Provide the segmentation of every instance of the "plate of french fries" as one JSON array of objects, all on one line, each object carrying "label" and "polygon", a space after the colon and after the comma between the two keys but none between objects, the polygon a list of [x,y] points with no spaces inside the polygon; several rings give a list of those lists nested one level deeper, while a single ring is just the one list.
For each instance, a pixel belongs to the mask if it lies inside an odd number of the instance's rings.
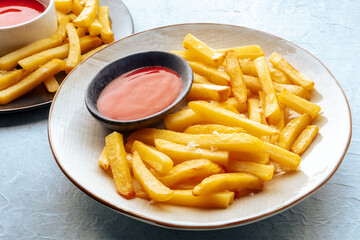
[{"label": "plate of french fries", "polygon": [[58,22],[58,28],[56,32],[47,38],[39,40],[5,55],[0,57],[0,113],[19,111],[38,107],[50,104],[63,79],[79,64],[95,52],[105,47],[114,41],[133,33],[133,22],[130,13],[122,1],[112,0],[89,0],[85,1],[79,0],[68,0],[55,1],[56,14]]},{"label": "plate of french fries", "polygon": [[[216,24],[195,23],[168,26],[138,33],[120,40],[96,53],[72,72],[61,86],[51,106],[48,126],[49,142],[55,158],[61,170],[73,183],[90,196],[107,206],[125,215],[159,226],[182,229],[217,229],[237,226],[261,220],[287,209],[304,199],[324,184],[337,170],[348,148],[351,136],[351,117],[348,102],[339,84],[327,68],[315,57],[303,49],[288,41],[267,33],[238,26]],[[169,51],[179,55],[188,61],[194,72],[194,82],[185,104],[156,125],[131,132],[113,132],[101,126],[87,111],[84,102],[85,91],[91,79],[102,67],[119,58],[135,53],[150,50]]]}]

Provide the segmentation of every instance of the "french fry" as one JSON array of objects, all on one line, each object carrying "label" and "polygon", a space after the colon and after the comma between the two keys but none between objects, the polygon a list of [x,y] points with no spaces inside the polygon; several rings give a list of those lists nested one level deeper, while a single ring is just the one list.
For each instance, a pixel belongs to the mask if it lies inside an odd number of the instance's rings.
[{"label": "french fry", "polygon": [[210,176],[206,178],[192,190],[193,195],[198,196],[204,196],[210,194],[227,190],[234,191],[234,190],[253,189],[262,189],[262,181],[256,176],[251,174],[245,173],[224,173],[220,174],[215,174]]},{"label": "french fry", "polygon": [[[195,101],[189,103],[190,108],[203,119],[211,122],[227,126],[240,127],[244,129],[249,133],[256,136],[267,135],[271,135],[278,134],[277,130],[268,126],[267,126],[240,116],[239,115],[227,110],[211,104],[203,101]],[[215,118],[212,116],[218,116]]]},{"label": "french fry", "polygon": [[142,160],[147,163],[159,173],[161,174],[165,174],[169,172],[173,167],[173,162],[168,156],[154,148],[154,147],[149,146],[139,141],[135,141],[132,147],[132,152],[133,154],[136,150],[138,152]]},{"label": "french fry", "polygon": [[62,12],[66,14],[67,13],[68,13],[72,10],[73,4],[73,0],[56,0],[54,1],[55,5],[55,9]]},{"label": "french fry", "polygon": [[270,143],[264,142],[265,146],[265,152],[269,154],[270,160],[271,160],[279,164],[288,170],[295,170],[297,169],[299,165],[301,160],[299,155],[282,148],[277,146]]},{"label": "french fry", "polygon": [[243,128],[237,127],[232,127],[216,124],[204,124],[200,125],[194,125],[187,127],[184,131],[184,133],[193,134],[211,134],[230,133],[246,133],[246,132]]},{"label": "french fry", "polygon": [[301,133],[294,143],[291,148],[291,151],[297,154],[301,155],[309,146],[318,133],[319,129],[317,126],[313,125],[308,125]]},{"label": "french fry", "polygon": [[226,151],[212,151],[207,149],[195,148],[190,148],[187,146],[181,144],[173,143],[173,142],[161,139],[155,139],[154,142],[157,149],[162,152],[168,156],[177,164],[188,160],[197,159],[207,159],[224,166],[227,164],[228,160],[229,153]]},{"label": "french fry", "polygon": [[51,77],[43,81],[43,83],[48,92],[52,92],[50,93],[56,92],[59,87],[59,84],[54,76],[51,76]]},{"label": "french fry", "polygon": [[172,198],[173,194],[173,190],[170,189],[164,185],[153,175],[151,173],[146,167],[144,164],[137,151],[135,151],[133,155],[132,164],[133,162],[133,171],[135,179],[136,179],[141,186],[142,188],[152,200],[157,201],[166,201]]},{"label": "french fry", "polygon": [[66,73],[68,73],[73,69],[80,63],[81,59],[81,49],[79,37],[76,30],[74,25],[70,22],[66,27],[67,34],[69,39],[69,53],[68,57],[66,61],[65,70]]},{"label": "french fry", "polygon": [[98,17],[99,21],[102,26],[101,33],[100,33],[102,41],[107,44],[108,44],[114,41],[114,37],[111,27],[109,16],[109,8],[106,6],[100,6],[99,8]]},{"label": "french fry", "polygon": [[[264,112],[264,110],[266,107],[266,102],[265,95],[263,91],[258,91],[259,99],[259,106],[261,109],[260,115],[261,119],[261,121],[260,122],[265,125],[268,125]],[[278,136],[279,135],[273,135],[271,136],[261,136],[260,139],[267,142],[270,142],[271,139],[277,140]],[[281,116],[279,121],[274,124],[279,124],[282,120],[286,121],[285,120],[282,108],[280,108]],[[273,126],[279,130],[278,126],[277,125]],[[285,121],[284,124],[285,126]]]},{"label": "french fry", "polygon": [[200,62],[190,61],[188,61],[189,64],[194,72],[205,77],[211,82],[218,85],[228,86],[230,83],[230,79],[228,75],[223,71],[219,71],[218,68],[206,65]]},{"label": "french fry", "polygon": [[237,114],[241,114],[239,112],[233,105],[226,101],[222,102],[212,101],[210,101],[210,104],[215,105],[217,106],[225,109],[235,113]]},{"label": "french fry", "polygon": [[286,89],[293,94],[298,96],[307,100],[310,100],[310,93],[302,87],[297,85],[287,84],[282,84],[274,82],[273,83],[274,87],[276,91],[276,92],[280,92],[285,89]]},{"label": "french fry", "polygon": [[311,115],[312,119],[316,118],[320,111],[321,111],[321,107],[313,103],[293,94],[288,91],[288,90],[284,89],[278,96],[280,102],[298,113],[301,114],[307,113]]},{"label": "french fry", "polygon": [[300,134],[310,122],[312,117],[308,114],[306,113],[290,121],[281,132],[279,135],[279,140],[278,138],[277,146],[281,147],[287,150],[289,150],[297,138]]},{"label": "french fry", "polygon": [[244,152],[233,151],[229,152],[229,161],[247,161],[256,162],[262,164],[268,164],[269,162],[269,156],[267,153],[263,152]]},{"label": "french fry", "polygon": [[198,55],[196,55],[193,51],[185,50],[183,51],[170,51],[170,52],[180,56],[186,60],[189,61],[197,61],[197,62],[201,61],[201,60]]},{"label": "french fry", "polygon": [[73,0],[72,12],[76,15],[78,16],[83,10],[84,8],[84,6],[82,5],[80,0]]},{"label": "french fry", "polygon": [[164,202],[164,203],[169,204],[185,206],[193,207],[214,208],[226,208],[231,204],[232,204],[234,197],[234,192],[225,191],[207,195],[205,196],[195,196],[192,194],[192,190],[174,190],[174,192],[173,197],[169,200]]},{"label": "french fry", "polygon": [[5,89],[0,91],[0,105],[4,105],[14,100],[30,91],[39,85],[45,80],[59,72],[64,70],[65,65],[64,61],[58,59],[54,59],[41,67],[37,70],[26,77],[17,83]]},{"label": "french fry", "polygon": [[19,70],[4,72],[2,73],[0,70],[0,90],[6,89],[7,88],[15,84],[20,81],[23,76],[24,71],[23,69],[19,69]]},{"label": "french fry", "polygon": [[262,87],[262,89],[265,95],[266,107],[264,110],[264,114],[267,119],[269,119],[269,122],[272,123],[276,122],[280,119],[281,115],[280,109],[278,101],[276,94],[270,74],[266,61],[264,57],[258,57],[254,62]]},{"label": "french fry", "polygon": [[243,72],[243,74],[252,76],[257,77],[258,77],[258,75],[255,67],[254,62],[249,59],[243,59],[239,58],[239,62],[242,70]]},{"label": "french fry", "polygon": [[246,75],[244,75],[244,79],[247,90],[248,88],[251,92],[256,93],[262,90],[261,82],[260,81],[257,77]]},{"label": "french fry", "polygon": [[229,161],[229,163],[227,167],[227,170],[233,172],[240,172],[249,173],[254,175],[258,177],[263,181],[267,181],[272,179],[274,171],[274,166],[272,165],[260,164],[261,163],[242,161]]},{"label": "french fry", "polygon": [[0,58],[0,70],[1,70],[7,71],[17,66],[19,61],[29,56],[50,48],[52,48],[61,45],[63,40],[61,35],[57,34],[55,34],[48,38],[39,40],[28,45],[24,47],[14,51]]},{"label": "french fry", "polygon": [[259,107],[259,100],[254,98],[249,98],[248,101],[248,118],[253,121],[260,123],[261,123],[261,109]]},{"label": "french fry", "polygon": [[218,164],[211,161],[207,159],[195,159],[193,160],[185,161],[177,165],[173,168],[171,170],[168,174],[164,176],[159,179],[166,187],[171,187],[181,182],[194,178],[199,179],[203,179],[211,175],[225,172],[224,168]]},{"label": "french fry", "polygon": [[192,86],[190,91],[187,96],[187,99],[191,101],[194,100],[207,100],[220,101],[225,101],[229,98],[230,94],[230,87],[226,86],[222,86],[210,84],[200,84],[194,83]]},{"label": "french fry", "polygon": [[191,34],[187,34],[183,42],[183,45],[185,49],[189,50],[199,57],[202,61],[212,66],[216,67],[220,65],[221,65],[224,60],[224,54],[220,53],[218,53],[201,41]]},{"label": "french fry", "polygon": [[222,150],[227,151],[262,152],[263,150],[263,142],[259,139],[249,134],[244,133],[222,134],[217,135],[211,134],[189,134],[176,132],[168,130],[151,128],[144,128],[134,132],[128,137],[126,147],[127,149],[131,149],[132,144],[136,140],[143,142],[150,145],[154,145],[154,140],[158,138],[174,142],[175,143],[186,145],[197,145],[201,148]]},{"label": "french fry", "polygon": [[73,22],[75,26],[80,27],[88,27],[92,23],[96,16],[98,9],[98,0],[87,0],[84,8],[78,16]]},{"label": "french fry", "polygon": [[76,28],[76,31],[79,38],[84,37],[88,31],[88,29],[84,27],[80,27],[82,28]]},{"label": "french fry", "polygon": [[[69,52],[69,45],[68,43],[61,46],[43,51],[26,58],[22,59],[19,63],[21,67],[27,71],[33,71],[40,67],[42,65],[55,58],[61,59],[65,59],[68,56]],[[81,38],[80,39],[80,47],[82,52],[84,53],[101,45],[101,39],[97,37],[86,36]]]},{"label": "french fry", "polygon": [[[259,57],[264,56],[264,53],[261,47],[257,45],[247,45],[249,46],[245,46],[230,48],[234,50],[235,50],[239,59],[248,59],[253,60]],[[227,49],[217,49],[214,51],[221,53],[223,53],[230,49],[229,48]]]},{"label": "french fry", "polygon": [[207,78],[195,73],[194,72],[194,76],[193,83],[204,84],[214,84],[210,82],[210,80],[209,82]]},{"label": "french fry", "polygon": [[269,67],[270,74],[273,81],[281,84],[291,84],[291,80],[281,71],[275,68]]},{"label": "french fry", "polygon": [[170,114],[164,118],[164,122],[167,129],[174,131],[182,131],[187,127],[191,125],[198,124],[204,122],[204,120],[196,114],[189,108],[184,108],[179,111],[172,114]]},{"label": "french fry", "polygon": [[230,78],[230,80],[231,90],[236,99],[241,103],[246,103],[247,99],[247,89],[246,87],[244,78],[243,73],[240,67],[236,52],[234,50],[230,50],[225,53],[225,57],[226,71]]},{"label": "french fry", "polygon": [[77,15],[73,14],[75,13],[71,13],[67,15],[69,18],[71,22],[77,18]]},{"label": "french fry", "polygon": [[107,171],[110,165],[110,164],[107,158],[106,153],[106,148],[105,146],[98,160],[98,165],[105,171]]},{"label": "french fry", "polygon": [[228,99],[225,103],[227,103],[234,107],[234,108],[239,111],[238,112],[242,113],[247,111],[247,103],[240,103],[236,98],[232,97]]},{"label": "french fry", "polygon": [[58,19],[58,27],[56,33],[57,34],[61,36],[62,40],[64,40],[66,38],[67,34],[66,30],[66,26],[70,21],[70,17],[66,15],[61,15]]},{"label": "french fry", "polygon": [[311,90],[314,86],[314,82],[306,77],[300,72],[296,69],[288,62],[281,56],[277,53],[275,52],[270,56],[269,60],[272,64],[275,67],[279,69],[285,73],[291,80],[291,81],[307,90]]},{"label": "french fry", "polygon": [[114,132],[105,137],[106,147],[105,146],[106,157],[110,164],[116,188],[118,193],[122,196],[128,199],[135,197],[135,193],[133,187],[128,163],[126,159],[126,153],[124,147],[122,133]]},{"label": "french fry", "polygon": [[103,27],[99,20],[97,16],[96,16],[94,20],[90,25],[88,28],[89,34],[91,36],[96,36],[100,34],[101,32],[102,27]]},{"label": "french fry", "polygon": [[[93,49],[86,53],[82,55],[81,56],[81,61],[85,60],[87,58],[100,50],[109,45],[106,44],[104,44],[100,46],[94,49]],[[81,43],[81,38],[80,40],[80,45]]]}]

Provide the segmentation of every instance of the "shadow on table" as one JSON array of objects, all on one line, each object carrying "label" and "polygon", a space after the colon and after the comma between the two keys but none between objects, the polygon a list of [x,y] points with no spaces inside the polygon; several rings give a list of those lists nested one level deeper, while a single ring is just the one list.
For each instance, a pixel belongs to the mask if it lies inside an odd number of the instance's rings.
[{"label": "shadow on table", "polygon": [[0,128],[7,127],[12,127],[27,124],[45,120],[49,119],[48,118],[50,106],[51,105],[35,109],[17,112],[2,114],[0,116]]}]

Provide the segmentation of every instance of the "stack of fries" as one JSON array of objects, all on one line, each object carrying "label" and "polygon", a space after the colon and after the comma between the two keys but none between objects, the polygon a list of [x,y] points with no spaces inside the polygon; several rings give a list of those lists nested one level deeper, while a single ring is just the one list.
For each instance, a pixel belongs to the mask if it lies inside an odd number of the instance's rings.
[{"label": "stack of fries", "polygon": [[[57,92],[59,85],[54,75],[62,71],[68,73],[78,65],[83,60],[109,43],[114,42],[114,37],[111,28],[109,16],[109,10],[107,6],[99,6],[98,0],[87,0],[83,2],[79,0],[56,0],[55,5],[57,10],[58,28],[56,33],[48,38],[37,41],[4,56],[0,57],[0,104],[4,105],[20,97],[33,89],[43,83],[46,88],[49,92]],[[15,69],[19,64],[22,69]]]},{"label": "stack of fries", "polygon": [[[183,43],[185,51],[172,51],[187,60],[194,72],[194,83],[187,97],[189,101],[187,106],[175,113],[168,115],[164,120],[167,129],[144,128],[136,131],[129,136],[125,146],[122,134],[114,132],[105,138],[106,145],[98,161],[100,167],[112,174],[118,193],[126,198],[140,197],[163,203],[189,206],[226,208],[232,203],[235,196],[252,195],[263,188],[263,182],[272,180],[274,173],[297,170],[301,160],[300,156],[308,147],[318,132],[318,127],[309,123],[320,113],[320,107],[310,101],[310,90],[314,87],[314,83],[289,64],[285,59],[275,52],[268,58],[273,67],[269,67],[262,49],[256,45],[214,50],[189,33]],[[132,184],[132,174],[135,178],[137,184]],[[294,112],[290,117],[289,110]]]}]

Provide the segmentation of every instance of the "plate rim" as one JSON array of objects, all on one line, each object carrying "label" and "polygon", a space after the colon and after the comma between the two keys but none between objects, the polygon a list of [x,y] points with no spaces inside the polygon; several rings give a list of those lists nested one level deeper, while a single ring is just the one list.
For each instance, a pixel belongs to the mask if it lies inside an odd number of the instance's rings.
[{"label": "plate rim", "polygon": [[[44,107],[51,104],[55,98],[56,93],[51,100],[48,100],[40,103],[29,105],[31,106],[26,106],[16,107],[8,109],[1,109],[0,107],[0,115],[3,114],[19,112],[37,109],[38,108]],[[131,32],[129,36],[133,35],[134,33],[134,22],[131,14],[128,8],[125,3],[121,0],[114,0],[112,1],[119,2],[122,4],[130,19],[131,25]],[[62,82],[64,82],[67,77],[66,75]],[[115,40],[117,41],[122,39],[124,38],[119,38],[121,39]],[[68,74],[67,75],[69,75],[74,69]],[[58,91],[60,89],[60,85],[59,87]],[[83,62],[86,60],[82,61]]]},{"label": "plate rim", "polygon": [[[210,23],[201,22],[197,23],[185,23],[168,25],[145,30],[133,34],[120,39],[105,47],[104,49],[122,40],[144,33],[161,29],[175,27],[190,25],[212,25],[232,27],[255,31],[268,35],[291,44],[307,53],[322,65],[334,80],[341,92],[345,100],[347,107],[347,111],[349,115],[349,130],[348,137],[345,148],[344,148],[340,158],[330,174],[325,178],[313,189],[304,195],[285,205],[257,216],[242,220],[228,223],[213,225],[202,225],[192,226],[181,224],[177,224],[160,221],[136,214],[123,209],[120,209],[116,206],[96,196],[81,186],[69,175],[61,165],[56,154],[52,144],[50,127],[51,123],[51,117],[55,101],[61,88],[68,78],[70,74],[66,76],[55,95],[49,111],[47,131],[50,148],[57,164],[66,177],[83,192],[92,198],[109,208],[117,212],[132,218],[154,225],[166,228],[182,230],[216,230],[236,227],[253,223],[270,217],[280,213],[296,205],[311,195],[326,183],[334,174],[338,169],[346,155],[352,138],[352,117],[349,103],[344,91],[335,77],[327,67],[315,56],[305,49],[290,41],[273,34],[260,30],[254,28],[250,28],[238,25],[217,23]],[[99,53],[101,50],[92,55]],[[81,63],[82,65],[86,60]]]}]

